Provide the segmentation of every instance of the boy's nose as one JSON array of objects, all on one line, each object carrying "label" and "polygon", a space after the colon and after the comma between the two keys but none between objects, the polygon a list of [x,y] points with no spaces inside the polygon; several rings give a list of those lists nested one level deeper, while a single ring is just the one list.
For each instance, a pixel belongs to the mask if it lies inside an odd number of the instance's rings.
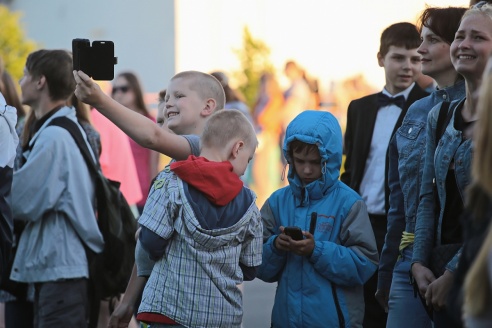
[{"label": "boy's nose", "polygon": [[410,69],[411,65],[411,60],[409,59],[405,59],[407,60],[404,60],[403,64],[403,68],[406,69]]},{"label": "boy's nose", "polygon": [[312,171],[310,166],[308,164],[306,167],[305,165],[303,172],[304,170],[304,174],[308,175],[311,174]]}]

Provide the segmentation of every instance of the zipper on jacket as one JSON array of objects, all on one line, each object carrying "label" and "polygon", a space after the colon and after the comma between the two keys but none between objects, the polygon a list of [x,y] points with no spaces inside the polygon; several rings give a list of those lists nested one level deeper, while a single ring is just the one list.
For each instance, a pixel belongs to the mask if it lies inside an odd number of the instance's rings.
[{"label": "zipper on jacket", "polygon": [[345,327],[345,320],[339,303],[338,296],[336,291],[336,287],[332,282],[332,290],[333,298],[335,302],[336,309],[340,327],[343,328]]}]

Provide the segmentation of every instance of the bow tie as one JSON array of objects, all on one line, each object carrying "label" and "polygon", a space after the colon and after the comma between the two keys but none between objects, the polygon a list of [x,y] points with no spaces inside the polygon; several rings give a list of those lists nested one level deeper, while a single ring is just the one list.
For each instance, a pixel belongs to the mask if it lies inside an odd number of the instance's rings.
[{"label": "bow tie", "polygon": [[393,104],[403,109],[403,108],[405,104],[405,97],[402,95],[395,97],[390,97],[382,93],[378,93],[378,103],[380,107],[388,106],[392,104]]}]

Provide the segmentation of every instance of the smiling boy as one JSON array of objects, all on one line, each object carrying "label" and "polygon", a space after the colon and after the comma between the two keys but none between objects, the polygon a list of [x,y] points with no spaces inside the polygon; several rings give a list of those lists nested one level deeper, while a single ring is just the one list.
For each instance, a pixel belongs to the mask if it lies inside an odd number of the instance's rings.
[{"label": "smiling boy", "polygon": [[[385,29],[381,36],[380,49],[377,56],[379,66],[384,68],[385,76],[385,88],[380,92],[352,101],[348,107],[346,131],[344,141],[345,165],[341,180],[361,195],[366,203],[376,240],[379,254],[381,252],[386,232],[388,203],[387,170],[387,151],[390,140],[401,123],[409,106],[415,101],[427,95],[415,82],[421,74],[421,67],[420,56],[417,51],[421,41],[416,27],[412,24],[403,22],[394,24]],[[374,297],[377,284],[377,272],[365,285],[365,311],[364,328],[386,328],[386,314]]]},{"label": "smiling boy", "polygon": [[[77,83],[75,94],[82,101],[89,104],[103,114],[140,145],[152,149],[177,160],[186,159],[190,154],[199,156],[199,143],[206,121],[214,112],[223,108],[225,103],[225,93],[219,81],[209,74],[197,71],[186,71],[178,73],[170,80],[165,93],[163,116],[163,125],[156,124],[151,120],[122,105],[104,93],[98,85],[82,71],[74,71],[73,75]],[[136,252],[136,260],[139,264],[137,269],[135,265],[123,299],[111,316],[108,327],[118,327],[129,323],[132,317],[134,305],[143,289],[154,264],[142,250],[139,243],[137,243]],[[159,107],[163,106],[161,101]]]}]

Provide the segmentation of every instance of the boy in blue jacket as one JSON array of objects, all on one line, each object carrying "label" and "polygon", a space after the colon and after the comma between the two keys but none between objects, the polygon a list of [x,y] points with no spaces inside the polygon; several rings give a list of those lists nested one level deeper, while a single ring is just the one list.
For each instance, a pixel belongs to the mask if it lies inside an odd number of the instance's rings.
[{"label": "boy in blue jacket", "polygon": [[[283,151],[289,166],[288,177],[289,185],[273,193],[262,207],[261,211],[264,228],[263,260],[256,276],[266,282],[278,282],[272,314],[272,327],[362,327],[364,312],[363,284],[370,278],[377,268],[378,254],[374,237],[365,204],[358,194],[338,180],[342,157],[342,132],[336,119],[331,113],[316,111],[303,111],[287,127]],[[285,233],[286,226],[298,226],[302,231],[303,238],[297,241]]]}]

